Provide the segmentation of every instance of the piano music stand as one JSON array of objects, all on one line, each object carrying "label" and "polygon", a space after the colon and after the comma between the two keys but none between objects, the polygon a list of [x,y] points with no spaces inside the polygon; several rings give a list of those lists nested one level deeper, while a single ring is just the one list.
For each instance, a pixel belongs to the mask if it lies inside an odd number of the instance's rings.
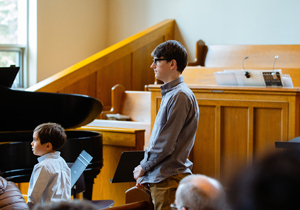
[{"label": "piano music stand", "polygon": [[133,172],[134,168],[140,164],[140,162],[144,157],[144,151],[126,151],[122,153],[116,170],[114,175],[113,179],[110,179],[111,184],[112,183],[131,182],[135,182],[136,180],[134,179]]},{"label": "piano music stand", "polygon": [[20,67],[16,67],[12,65],[13,66],[7,67],[0,67],[0,85],[10,88],[12,85],[18,72]]},{"label": "piano music stand", "polygon": [[[90,162],[93,158],[92,156],[88,154],[85,150],[83,150],[78,157],[74,163],[71,167],[71,186],[73,191],[72,195],[73,193],[74,198],[76,198],[76,193],[85,191],[84,175],[83,174],[84,171]],[[114,204],[114,201],[112,200],[100,200],[92,201],[91,199],[91,201],[94,205],[98,207],[98,209],[102,209],[107,208]],[[73,187],[75,184],[76,183],[75,189],[73,189]]]},{"label": "piano music stand", "polygon": [[84,171],[92,159],[93,157],[86,152],[87,151],[83,150],[78,157],[74,163],[71,168],[71,187],[73,187],[76,182]]},{"label": "piano music stand", "polygon": [[277,141],[275,143],[275,147],[278,148],[294,149],[300,149],[300,137],[295,137],[295,138],[287,142],[283,142]]}]

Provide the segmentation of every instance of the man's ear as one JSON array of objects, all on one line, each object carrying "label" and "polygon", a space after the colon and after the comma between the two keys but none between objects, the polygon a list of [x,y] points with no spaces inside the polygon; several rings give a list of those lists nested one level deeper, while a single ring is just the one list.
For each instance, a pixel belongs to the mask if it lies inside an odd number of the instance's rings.
[{"label": "man's ear", "polygon": [[170,61],[171,65],[171,68],[172,70],[175,69],[177,70],[177,61],[174,59]]}]

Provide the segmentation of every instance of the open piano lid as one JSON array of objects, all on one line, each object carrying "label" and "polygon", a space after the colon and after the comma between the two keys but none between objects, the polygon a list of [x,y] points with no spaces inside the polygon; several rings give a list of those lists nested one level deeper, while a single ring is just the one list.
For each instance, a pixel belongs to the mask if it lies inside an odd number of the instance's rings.
[{"label": "open piano lid", "polygon": [[[28,182],[34,165],[37,163],[37,156],[33,155],[30,144],[32,140],[33,131],[36,126],[43,123],[52,122],[59,123],[66,129],[79,127],[87,124],[94,120],[101,112],[103,107],[101,102],[97,99],[85,95],[35,92],[15,90],[10,88],[17,74],[18,67],[12,67],[8,68],[0,68],[0,117],[0,175],[8,180],[16,182]],[[99,173],[103,165],[102,142],[102,135],[97,132],[87,131],[66,130],[68,140],[61,150],[61,156],[68,162],[74,162],[82,150],[86,151],[94,158],[88,166],[84,173],[87,188],[84,197],[91,200],[92,192],[93,180]]]},{"label": "open piano lid", "polygon": [[50,122],[55,122],[61,124],[66,129],[79,127],[87,124],[91,122],[101,113],[103,106],[101,102],[97,99],[84,95],[55,93],[35,92],[24,91],[9,89],[16,76],[19,67],[2,68],[0,70],[0,78],[5,78],[0,80],[0,96],[1,100],[0,107],[0,114],[1,118],[0,123],[0,131],[9,131],[32,130],[39,124]]}]

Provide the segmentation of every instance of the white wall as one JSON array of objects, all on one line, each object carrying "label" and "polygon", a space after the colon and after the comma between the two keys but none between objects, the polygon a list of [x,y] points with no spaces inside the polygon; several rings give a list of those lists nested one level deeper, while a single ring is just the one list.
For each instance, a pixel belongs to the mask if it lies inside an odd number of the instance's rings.
[{"label": "white wall", "polygon": [[194,59],[196,41],[202,39],[207,44],[300,44],[300,28],[298,23],[300,19],[300,0],[294,0],[179,0],[29,0],[37,2],[37,59],[36,63],[37,69],[37,81],[40,81],[92,55],[103,49],[143,30],[166,19],[176,19],[175,38],[185,45],[189,53],[189,61]]},{"label": "white wall", "polygon": [[47,78],[60,71],[75,64],[107,47],[107,0],[37,0],[37,66],[37,82]]},{"label": "white wall", "polygon": [[207,44],[300,44],[300,26],[299,28],[300,15],[299,11],[300,5],[300,0],[206,0],[110,0],[109,3],[109,24],[108,43],[113,44],[129,36],[147,28],[165,19],[171,18],[176,20],[177,25],[175,33],[175,38],[183,43],[190,54],[189,60],[192,61],[195,55],[195,45],[197,40],[201,39]]}]

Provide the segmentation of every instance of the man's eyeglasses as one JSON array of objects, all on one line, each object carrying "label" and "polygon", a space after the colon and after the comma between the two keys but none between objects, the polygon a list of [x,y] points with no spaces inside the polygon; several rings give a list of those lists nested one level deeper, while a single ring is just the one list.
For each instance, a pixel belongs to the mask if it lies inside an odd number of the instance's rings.
[{"label": "man's eyeglasses", "polygon": [[153,61],[154,65],[157,65],[157,61],[165,60],[169,60],[168,59],[160,58],[154,58]]},{"label": "man's eyeglasses", "polygon": [[[173,209],[172,210],[182,209],[184,206],[176,206],[175,203],[173,203],[169,206]],[[188,207],[184,207],[187,209],[188,210]]]}]

